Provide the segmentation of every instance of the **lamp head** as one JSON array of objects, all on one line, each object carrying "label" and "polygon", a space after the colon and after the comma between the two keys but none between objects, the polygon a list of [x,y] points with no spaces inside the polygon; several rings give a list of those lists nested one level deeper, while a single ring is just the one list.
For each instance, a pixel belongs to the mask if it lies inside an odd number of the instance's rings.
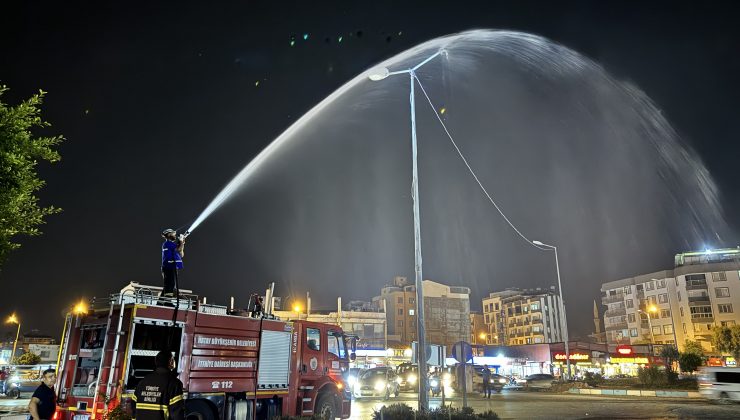
[{"label": "lamp head", "polygon": [[541,242],[537,240],[532,241],[532,243],[536,245],[544,246],[545,245]]},{"label": "lamp head", "polygon": [[376,68],[371,70],[368,76],[370,80],[375,81],[379,81],[384,79],[388,77],[390,73],[388,69],[389,68],[383,67],[381,68]]}]

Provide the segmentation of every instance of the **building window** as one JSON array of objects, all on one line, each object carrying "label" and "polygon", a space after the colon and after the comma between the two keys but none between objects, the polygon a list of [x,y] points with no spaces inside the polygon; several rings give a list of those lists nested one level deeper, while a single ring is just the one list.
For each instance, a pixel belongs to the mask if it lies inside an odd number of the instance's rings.
[{"label": "building window", "polygon": [[721,325],[724,326],[728,326],[735,325],[735,321],[734,320],[731,320],[727,321],[721,321]]},{"label": "building window", "polygon": [[637,337],[638,335],[638,333],[637,328],[631,328],[630,331],[630,337]]},{"label": "building window", "polygon": [[631,293],[631,287],[629,286],[625,286],[623,290],[623,293],[627,295],[630,295]]},{"label": "building window", "polygon": [[666,309],[661,309],[661,318],[668,318],[672,315],[670,315],[670,310]]},{"label": "building window", "polygon": [[541,337],[535,337],[534,342],[538,344],[541,343],[543,343],[543,338]]},{"label": "building window", "polygon": [[719,304],[718,307],[718,312],[721,313],[733,313],[732,306],[732,304]]},{"label": "building window", "polygon": [[679,290],[677,293],[677,298],[678,302],[681,302],[681,293]]},{"label": "building window", "polygon": [[397,303],[399,304],[403,304],[403,297],[401,296],[397,298]]},{"label": "building window", "polygon": [[540,306],[539,307],[539,303],[532,303],[531,306],[531,310],[534,311],[539,310]]},{"label": "building window", "polygon": [[398,315],[403,315],[403,308],[398,308]]},{"label": "building window", "polygon": [[489,314],[486,314],[485,317],[485,323],[487,324],[491,323],[490,322]]},{"label": "building window", "polygon": [[631,313],[629,314],[628,315],[628,322],[633,323],[635,322],[636,318],[635,319],[635,314]]},{"label": "building window", "polygon": [[719,287],[715,288],[716,297],[718,298],[725,297],[730,297],[729,288],[727,287]]},{"label": "building window", "polygon": [[399,327],[403,327],[403,320],[399,320],[398,319],[397,324]]},{"label": "building window", "polygon": [[664,325],[663,327],[663,331],[665,335],[673,334],[673,326],[671,325]]},{"label": "building window", "polygon": [[668,295],[666,294],[659,294],[658,297],[658,302],[661,303],[668,303]]},{"label": "building window", "polygon": [[684,312],[683,307],[680,307],[680,316],[682,317],[684,316]]},{"label": "building window", "polygon": [[496,311],[500,310],[499,309],[499,303],[495,303],[494,306]]},{"label": "building window", "polygon": [[628,299],[626,302],[626,307],[629,308],[633,308],[633,301],[632,299]]},{"label": "building window", "polygon": [[713,316],[711,306],[705,306],[695,306],[690,308],[691,317],[692,319],[703,318],[712,318]]},{"label": "building window", "polygon": [[656,284],[657,286],[657,288],[661,289],[666,287],[666,281],[664,280],[657,280]]},{"label": "building window", "polygon": [[660,335],[662,334],[660,326],[653,326],[652,329],[653,335]]},{"label": "building window", "polygon": [[650,282],[645,283],[645,290],[654,290],[654,284],[651,280]]},{"label": "building window", "polygon": [[657,305],[657,296],[653,295],[648,297],[647,298],[648,302],[653,305]]},{"label": "building window", "polygon": [[725,281],[727,280],[725,272],[714,272],[713,274],[712,272],[712,277],[713,281],[717,282],[720,281]]},{"label": "building window", "polygon": [[686,335],[687,334],[687,330],[686,325],[687,324],[683,323],[682,324],[683,333]]},{"label": "building window", "polygon": [[410,297],[409,300],[409,304],[413,304],[415,303],[415,299],[414,297]]},{"label": "building window", "polygon": [[413,309],[409,309],[409,316],[414,316],[415,314],[415,310]]}]

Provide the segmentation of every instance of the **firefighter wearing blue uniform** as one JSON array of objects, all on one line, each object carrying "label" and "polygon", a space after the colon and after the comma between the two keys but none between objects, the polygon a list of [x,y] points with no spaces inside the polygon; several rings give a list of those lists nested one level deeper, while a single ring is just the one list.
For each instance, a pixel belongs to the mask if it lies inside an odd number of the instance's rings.
[{"label": "firefighter wearing blue uniform", "polygon": [[162,245],[162,262],[161,267],[164,283],[164,287],[162,295],[168,297],[173,297],[175,288],[180,286],[176,284],[178,270],[183,269],[183,263],[185,239],[182,237],[178,238],[176,232],[172,229],[167,229],[162,232],[162,236],[165,240]]},{"label": "firefighter wearing blue uniform", "polygon": [[160,351],[155,358],[156,370],[142,379],[138,384],[132,398],[132,419],[137,420],[185,420],[185,406],[183,398],[183,384],[175,375],[173,371],[175,364],[174,359],[169,351]]}]

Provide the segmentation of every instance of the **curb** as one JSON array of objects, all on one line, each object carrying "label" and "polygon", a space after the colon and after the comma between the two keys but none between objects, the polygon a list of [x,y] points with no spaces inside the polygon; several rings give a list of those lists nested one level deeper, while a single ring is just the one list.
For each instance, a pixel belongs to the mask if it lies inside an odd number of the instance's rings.
[{"label": "curb", "polygon": [[614,389],[595,389],[571,388],[568,392],[572,394],[591,395],[607,395],[624,396],[647,397],[661,397],[684,398],[702,398],[701,394],[697,391],[676,391],[654,390],[636,390]]}]

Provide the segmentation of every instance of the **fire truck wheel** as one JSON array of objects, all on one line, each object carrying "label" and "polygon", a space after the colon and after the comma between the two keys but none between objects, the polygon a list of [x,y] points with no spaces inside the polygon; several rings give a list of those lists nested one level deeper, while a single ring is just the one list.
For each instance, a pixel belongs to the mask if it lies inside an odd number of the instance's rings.
[{"label": "fire truck wheel", "polygon": [[190,400],[186,402],[186,420],[215,420],[215,416],[213,411],[208,403],[204,401],[200,400]]},{"label": "fire truck wheel", "polygon": [[327,393],[319,396],[315,408],[315,414],[323,420],[333,420],[337,417],[336,408],[333,399],[331,395]]}]

